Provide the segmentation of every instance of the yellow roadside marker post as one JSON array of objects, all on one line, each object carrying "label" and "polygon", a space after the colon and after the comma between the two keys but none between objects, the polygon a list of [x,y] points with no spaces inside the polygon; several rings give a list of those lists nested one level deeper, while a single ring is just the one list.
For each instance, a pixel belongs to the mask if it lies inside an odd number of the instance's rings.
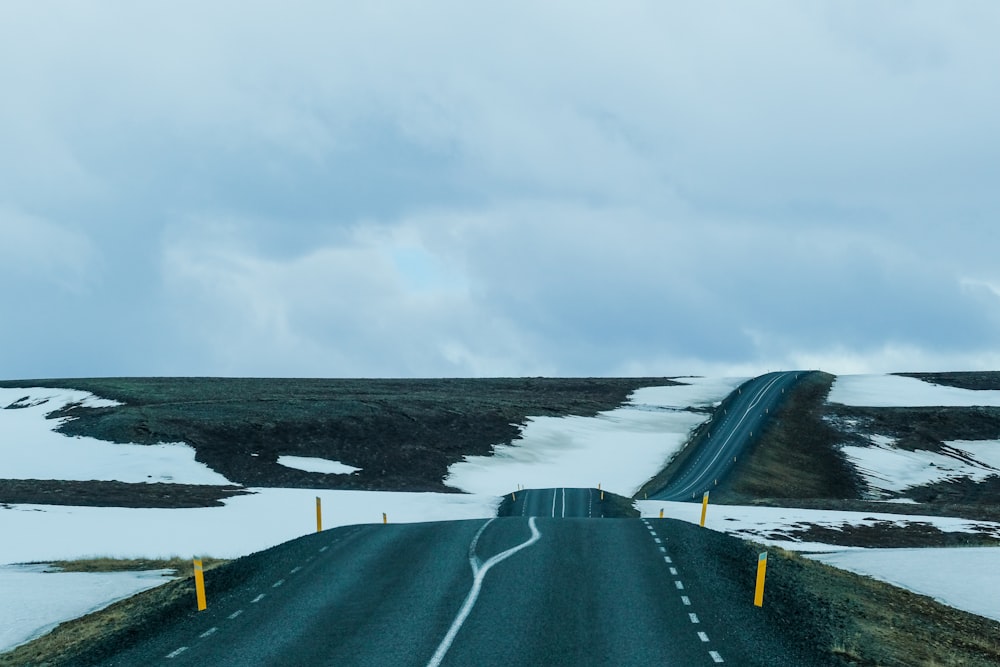
[{"label": "yellow roadside marker post", "polygon": [[386,513],[383,512],[382,514],[383,520],[383,524],[387,524],[387,517]]},{"label": "yellow roadside marker post", "polygon": [[511,495],[512,501],[516,501],[516,496],[514,492],[512,492]]},{"label": "yellow roadside marker post", "polygon": [[703,527],[705,526],[706,515],[709,497],[709,492],[705,491],[703,496],[702,507],[700,522],[700,526]]},{"label": "yellow roadside marker post", "polygon": [[762,607],[763,603],[764,588],[765,582],[767,562],[767,552],[759,553],[754,604],[755,606]]},{"label": "yellow roadside marker post", "polygon": [[321,499],[320,497],[316,497],[316,532],[322,532],[322,516]]},{"label": "yellow roadside marker post", "polygon": [[662,519],[664,518],[664,510],[665,509],[661,508],[659,514],[659,518]]},{"label": "yellow roadside marker post", "polygon": [[203,569],[203,564],[201,559],[194,559],[193,561],[197,603],[198,611],[204,611],[207,607]]}]

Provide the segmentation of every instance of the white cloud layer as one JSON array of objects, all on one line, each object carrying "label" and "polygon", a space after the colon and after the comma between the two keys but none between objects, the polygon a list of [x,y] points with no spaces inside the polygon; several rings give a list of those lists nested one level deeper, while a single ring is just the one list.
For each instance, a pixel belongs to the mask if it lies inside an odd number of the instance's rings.
[{"label": "white cloud layer", "polygon": [[613,7],[592,3],[550,3],[542,7],[303,2],[277,7],[262,3],[75,3],[58,14],[24,3],[0,7],[0,78],[7,86],[0,112],[0,277],[6,284],[0,305],[10,318],[0,335],[0,363],[8,377],[93,374],[435,375],[680,373],[747,374],[770,368],[816,366],[839,372],[996,367],[1000,356],[1000,276],[991,239],[1000,207],[994,184],[1000,179],[999,9],[993,2],[913,3],[887,10],[864,3],[734,5],[643,2]]}]

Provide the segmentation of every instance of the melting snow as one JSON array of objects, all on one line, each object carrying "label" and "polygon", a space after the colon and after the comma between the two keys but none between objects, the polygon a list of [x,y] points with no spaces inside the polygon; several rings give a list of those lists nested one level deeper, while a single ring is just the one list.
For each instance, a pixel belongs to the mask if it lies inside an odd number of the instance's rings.
[{"label": "melting snow", "polygon": [[283,466],[309,472],[333,474],[350,474],[361,470],[361,468],[350,466],[337,461],[314,457],[286,456],[278,456],[277,463]]},{"label": "melting snow", "polygon": [[710,408],[734,390],[744,379],[683,378],[684,385],[645,388],[635,391],[625,406],[590,417],[531,417],[523,427],[520,437],[508,445],[496,445],[491,456],[470,456],[450,467],[444,483],[467,492],[500,495],[522,486],[526,488],[571,487],[597,487],[626,496],[634,494],[642,484],[659,471],[684,443],[692,430],[710,417],[706,412],[692,412],[689,407]]},{"label": "melting snow", "polygon": [[876,407],[925,407],[1000,406],[1000,390],[971,390],[932,384],[916,378],[892,375],[846,375],[837,377],[828,396],[828,402],[853,406]]},{"label": "melting snow", "polygon": [[122,573],[78,573],[48,572],[47,566],[0,566],[0,588],[3,592],[3,603],[0,607],[0,651],[6,651],[46,633],[60,623],[101,609],[117,601],[169,581],[165,576],[173,573],[172,569]]},{"label": "melting snow", "polygon": [[70,437],[54,431],[69,419],[47,419],[47,415],[74,404],[90,407],[110,407],[120,404],[95,397],[87,392],[33,388],[0,389],[0,409],[0,426],[0,457],[3,461],[2,477],[8,479],[41,479],[118,481],[135,483],[154,482],[218,485],[232,484],[226,478],[195,460],[195,450],[184,443],[148,445],[116,444],[87,437]]}]

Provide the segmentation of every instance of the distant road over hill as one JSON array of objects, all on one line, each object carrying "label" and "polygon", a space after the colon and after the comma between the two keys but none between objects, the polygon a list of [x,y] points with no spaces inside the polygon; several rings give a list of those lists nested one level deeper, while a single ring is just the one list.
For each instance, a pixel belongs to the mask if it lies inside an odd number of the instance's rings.
[{"label": "distant road over hill", "polygon": [[791,371],[764,374],[749,381],[727,399],[725,406],[708,425],[708,435],[697,444],[697,449],[679,459],[678,468],[666,486],[649,495],[649,499],[682,501],[701,499],[703,492],[713,490],[716,481],[723,478],[755,437],[760,435],[767,422],[782,403],[791,388],[810,371]]}]

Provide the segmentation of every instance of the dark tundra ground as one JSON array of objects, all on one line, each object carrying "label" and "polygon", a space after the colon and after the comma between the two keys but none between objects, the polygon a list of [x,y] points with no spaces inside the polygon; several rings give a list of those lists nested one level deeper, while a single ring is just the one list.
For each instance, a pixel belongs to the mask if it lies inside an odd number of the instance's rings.
[{"label": "dark tundra ground", "polygon": [[[637,387],[676,384],[668,378],[538,378],[391,380],[231,379],[210,378],[116,378],[5,381],[0,387],[41,387],[80,389],[125,404],[111,409],[71,407],[50,417],[74,417],[59,429],[67,435],[84,435],[118,443],[184,442],[196,448],[196,458],[234,483],[245,486],[417,491],[456,491],[442,483],[449,466],[467,455],[489,455],[494,445],[508,443],[519,435],[519,428],[529,416],[591,415],[620,406]],[[82,485],[34,481],[28,484],[3,479],[0,471],[0,502],[76,504],[161,507],[217,504],[220,497],[236,492],[215,487],[189,488],[182,494],[171,494],[165,485],[86,483]],[[356,474],[342,475],[305,472],[276,464],[279,455],[321,457],[361,468]]]}]

